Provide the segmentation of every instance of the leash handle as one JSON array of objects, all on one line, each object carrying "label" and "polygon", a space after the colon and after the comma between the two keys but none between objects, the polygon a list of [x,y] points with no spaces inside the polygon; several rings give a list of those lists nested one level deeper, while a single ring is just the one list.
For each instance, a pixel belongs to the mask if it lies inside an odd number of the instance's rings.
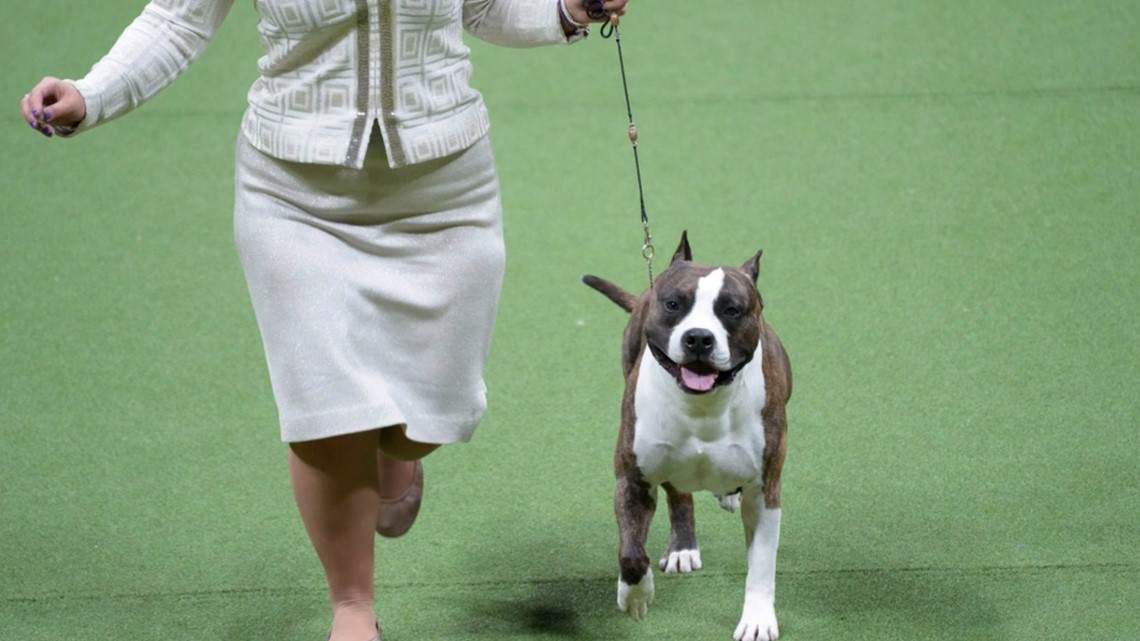
[{"label": "leash handle", "polygon": [[604,8],[604,0],[583,0],[583,6],[589,18],[596,20],[601,20],[607,17]]}]

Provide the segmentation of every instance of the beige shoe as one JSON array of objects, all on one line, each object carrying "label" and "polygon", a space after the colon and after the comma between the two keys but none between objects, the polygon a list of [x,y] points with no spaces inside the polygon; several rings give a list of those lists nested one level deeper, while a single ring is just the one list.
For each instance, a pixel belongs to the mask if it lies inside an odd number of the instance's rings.
[{"label": "beige shoe", "polygon": [[421,506],[424,483],[422,461],[416,460],[412,479],[404,495],[395,499],[381,499],[376,528],[377,533],[388,538],[400,537],[410,529],[415,521]]}]

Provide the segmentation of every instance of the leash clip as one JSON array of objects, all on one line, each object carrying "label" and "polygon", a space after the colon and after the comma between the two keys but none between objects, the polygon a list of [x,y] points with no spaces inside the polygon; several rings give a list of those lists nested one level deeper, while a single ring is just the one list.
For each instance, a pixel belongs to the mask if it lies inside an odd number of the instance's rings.
[{"label": "leash clip", "polygon": [[648,220],[644,220],[643,225],[645,236],[644,243],[642,249],[642,255],[646,263],[648,273],[649,287],[652,288],[654,279],[653,274],[652,261],[655,251],[651,235],[648,224]]}]

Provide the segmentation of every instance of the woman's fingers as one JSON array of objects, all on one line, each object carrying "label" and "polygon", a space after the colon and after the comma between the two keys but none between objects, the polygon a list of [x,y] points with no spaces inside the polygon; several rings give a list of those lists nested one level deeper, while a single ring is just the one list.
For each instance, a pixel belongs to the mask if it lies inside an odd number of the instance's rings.
[{"label": "woman's fingers", "polygon": [[607,14],[615,13],[620,16],[625,15],[628,2],[628,0],[611,0],[604,2],[604,8]]},{"label": "woman's fingers", "polygon": [[86,116],[86,105],[82,97],[72,85],[54,77],[46,77],[38,83],[21,100],[21,112],[29,125],[44,135],[50,137],[57,134],[68,134]]}]

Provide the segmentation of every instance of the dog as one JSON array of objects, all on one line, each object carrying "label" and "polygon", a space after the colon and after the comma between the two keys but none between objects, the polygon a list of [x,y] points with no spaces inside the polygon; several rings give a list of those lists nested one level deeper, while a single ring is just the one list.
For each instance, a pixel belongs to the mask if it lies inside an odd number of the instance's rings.
[{"label": "dog", "polygon": [[653,572],[645,548],[650,523],[655,511],[658,485],[665,489],[671,526],[669,542],[658,567],[667,573],[692,571],[702,567],[696,536],[692,492],[710,490],[727,511],[740,510],[745,530],[748,566],[742,617],[732,636],[737,641],[773,641],[779,634],[774,606],[776,561],[780,524],[780,479],[786,451],[786,406],[793,390],[790,362],[781,342],[763,317],[763,301],[757,286],[760,250],[740,267],[707,266],[694,262],[686,231],[667,269],[638,297],[606,279],[585,275],[582,280],[631,314],[624,332],[621,357],[625,382],[615,460],[616,486],[614,504],[619,533],[619,574],[617,603],[634,620],[643,620],[654,597]]}]

